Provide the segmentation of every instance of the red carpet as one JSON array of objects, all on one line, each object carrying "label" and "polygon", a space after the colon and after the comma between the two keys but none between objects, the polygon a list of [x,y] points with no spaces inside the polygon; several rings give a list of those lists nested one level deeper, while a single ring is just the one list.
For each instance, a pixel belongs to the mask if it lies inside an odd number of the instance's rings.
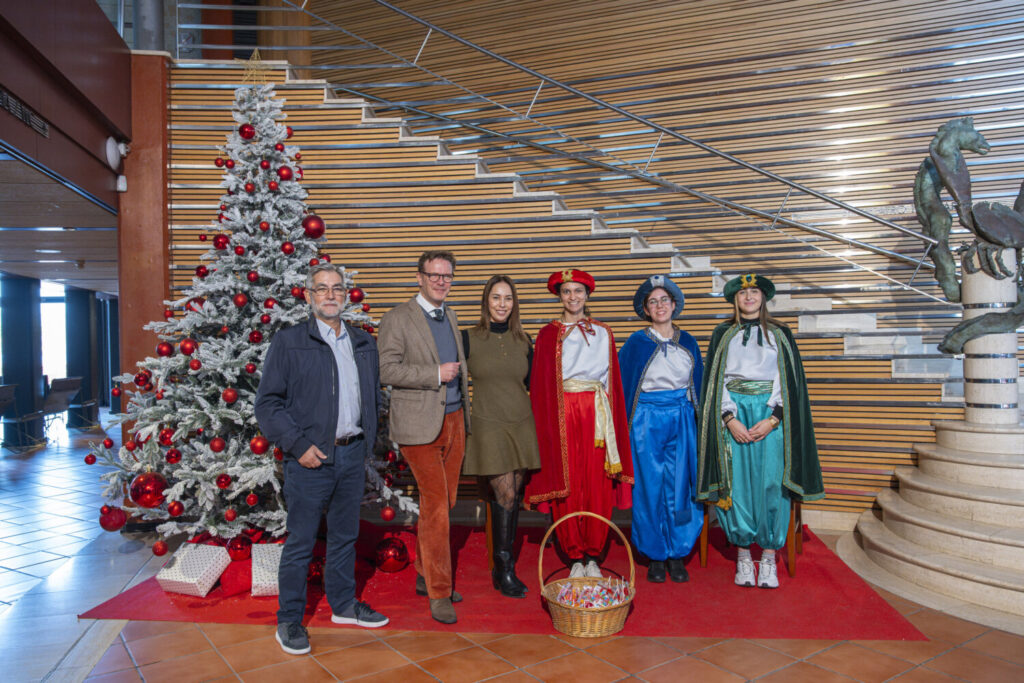
[{"label": "red carpet", "polygon": [[[700,568],[695,552],[688,561],[689,583],[650,584],[645,580],[646,566],[636,565],[637,595],[621,635],[858,640],[923,640],[927,639],[808,531],[794,579],[785,570],[784,553],[780,554],[779,590],[734,587],[734,549],[727,549],[720,529],[713,529],[707,568]],[[531,590],[526,600],[505,598],[492,589],[485,556],[485,535],[480,528],[456,527],[451,531],[457,560],[456,586],[466,599],[456,606],[459,622],[449,627],[430,619],[426,598],[413,595],[415,573],[411,565],[401,572],[389,574],[377,571],[372,566],[373,549],[388,530],[363,522],[357,574],[361,598],[392,619],[389,627],[402,630],[555,634],[538,589],[537,552],[544,529],[521,529],[518,574]],[[85,613],[82,618],[265,624],[276,623],[277,597],[253,598],[248,593],[226,598],[218,586],[205,599],[163,592],[152,578]],[[319,590],[310,589],[307,625],[330,626],[330,609]],[[605,569],[629,572],[625,552],[617,538],[609,550]],[[545,553],[545,574],[565,574],[553,548]],[[411,533],[403,530],[400,534],[412,553],[415,546]]]}]

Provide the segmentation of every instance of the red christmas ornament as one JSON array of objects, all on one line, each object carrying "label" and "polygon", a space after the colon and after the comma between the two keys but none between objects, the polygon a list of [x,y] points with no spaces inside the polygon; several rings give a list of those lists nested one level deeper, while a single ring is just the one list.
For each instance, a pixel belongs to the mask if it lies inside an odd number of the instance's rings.
[{"label": "red christmas ornament", "polygon": [[248,123],[244,123],[239,126],[238,131],[239,135],[244,139],[249,140],[254,138],[256,134],[256,130],[254,126]]},{"label": "red christmas ornament", "polygon": [[222,157],[217,157],[214,162],[214,163],[216,167],[221,168],[225,165],[225,161]]},{"label": "red christmas ornament", "polygon": [[[252,540],[248,536],[240,535],[229,540],[226,547],[229,555],[232,561],[243,561],[249,559],[251,555]],[[227,518],[227,512],[224,517]]]},{"label": "red christmas ornament", "polygon": [[227,209],[227,205],[226,204],[222,204],[218,207],[221,211],[225,211]]},{"label": "red christmas ornament", "polygon": [[394,508],[389,505],[385,505],[381,510],[380,515],[383,521],[391,521],[396,517],[396,512]]},{"label": "red christmas ornament", "polygon": [[111,389],[111,395],[115,398],[120,397],[122,392],[122,391],[119,387],[115,387]]},{"label": "red christmas ornament", "polygon": [[261,343],[263,340],[263,334],[258,330],[254,330],[249,333],[248,339],[250,343],[257,344]]},{"label": "red christmas ornament", "polygon": [[202,433],[203,435],[204,430],[202,427],[198,427],[200,428],[197,428],[196,433],[201,435]]},{"label": "red christmas ornament", "polygon": [[367,303],[363,303],[362,306],[362,311],[365,312],[370,312],[371,308],[371,306]]},{"label": "red christmas ornament", "polygon": [[226,325],[225,325],[221,327],[221,333],[223,334],[227,334],[230,330],[230,328]]},{"label": "red christmas ornament", "polygon": [[168,546],[166,542],[162,540],[159,540],[154,543],[152,547],[152,551],[155,556],[161,556],[165,555],[168,551]]},{"label": "red christmas ornament", "polygon": [[283,460],[283,451],[278,447],[273,448],[273,455],[276,460],[281,461]]},{"label": "red christmas ornament", "polygon": [[253,363],[248,363],[245,365],[245,369],[247,373],[252,374],[256,372],[257,368],[257,366]]},{"label": "red christmas ornament", "polygon": [[270,161],[265,159],[260,161],[260,168],[264,170],[268,170],[271,166]]},{"label": "red christmas ornament", "polygon": [[312,239],[317,239],[323,236],[326,228],[325,223],[320,217],[314,214],[309,214],[303,219],[302,224],[305,234]]},{"label": "red christmas ornament", "polygon": [[199,278],[206,278],[209,274],[209,269],[204,265],[198,265],[195,270],[195,275]]},{"label": "red christmas ornament", "polygon": [[151,383],[147,383],[144,388],[145,391],[151,391],[154,389],[154,385]]},{"label": "red christmas ornament", "polygon": [[287,255],[293,254],[295,250],[294,244],[289,241],[285,241],[280,248],[283,253]]},{"label": "red christmas ornament", "polygon": [[164,357],[168,357],[174,354],[174,349],[173,345],[165,341],[158,344],[156,349],[158,356]]},{"label": "red christmas ornament", "polygon": [[248,281],[254,283],[259,279],[259,274],[255,271],[248,271],[247,276],[246,275]]},{"label": "red christmas ornament", "polygon": [[216,479],[216,485],[221,489],[226,489],[232,484],[232,479],[230,475],[224,473],[219,475]]},{"label": "red christmas ornament", "polygon": [[203,242],[207,241],[208,237],[206,234],[200,234],[198,237],[199,241]]},{"label": "red christmas ornament", "polygon": [[251,182],[247,182],[244,186],[244,191],[250,194],[255,192],[256,188],[255,184]]},{"label": "red christmas ornament", "polygon": [[295,159],[298,160],[302,158],[302,157],[301,153],[297,152],[294,156]]},{"label": "red christmas ornament", "polygon": [[105,530],[111,532],[121,529],[127,521],[127,514],[120,508],[112,508],[105,506],[108,511],[104,513],[101,508],[100,526]]},{"label": "red christmas ornament", "polygon": [[293,297],[297,299],[304,299],[304,288],[299,286],[293,286],[290,291]]},{"label": "red christmas ornament", "polygon": [[259,503],[259,498],[255,493],[251,493],[246,496],[246,502],[251,508]]},{"label": "red christmas ornament", "polygon": [[386,459],[388,463],[392,463],[396,462],[397,458],[397,453],[393,450],[389,450],[386,454]]},{"label": "red christmas ornament", "polygon": [[278,303],[273,297],[268,297],[263,304],[264,308],[271,309]]},{"label": "red christmas ornament", "polygon": [[252,452],[257,455],[261,455],[267,452],[269,448],[269,442],[263,435],[259,435],[252,438],[249,443]]},{"label": "red christmas ornament", "polygon": [[113,447],[114,443],[112,439],[109,438],[105,438],[102,443],[104,447],[108,449]]},{"label": "red christmas ornament", "polygon": [[390,488],[394,483],[394,476],[389,473],[385,473],[382,478],[385,486]]},{"label": "red christmas ornament", "polygon": [[152,371],[144,368],[140,371],[148,377],[146,378],[152,378]]},{"label": "red christmas ornament", "polygon": [[198,348],[198,343],[194,339],[189,337],[182,340],[179,344],[179,349],[182,354],[191,356]]},{"label": "red christmas ornament", "polygon": [[265,232],[265,231],[269,230],[270,226],[269,222],[265,221],[261,221],[259,224],[259,228],[260,230]]},{"label": "red christmas ornament", "polygon": [[85,464],[92,465],[96,463],[97,459],[95,454],[90,453],[85,456],[84,459]]},{"label": "red christmas ornament", "polygon": [[224,389],[221,395],[222,398],[226,403],[231,404],[238,400],[238,394],[237,390],[231,387],[229,387]]},{"label": "red christmas ornament", "polygon": [[171,448],[166,451],[165,455],[165,459],[168,464],[176,464],[181,461],[182,455],[180,451],[175,448]]},{"label": "red christmas ornament", "polygon": [[145,472],[136,476],[132,481],[129,488],[129,495],[131,500],[141,507],[148,508],[154,508],[162,504],[165,499],[163,493],[168,484],[166,478],[158,472]]},{"label": "red christmas ornament", "polygon": [[[214,437],[209,444],[210,449],[214,452],[218,453],[224,451],[227,445],[225,440],[221,437]],[[219,477],[218,479],[218,486],[219,484]]]},{"label": "red christmas ornament", "polygon": [[[233,159],[228,159],[225,161],[225,165],[227,169],[232,169],[235,167],[235,163]],[[230,191],[229,194],[231,194]]]},{"label": "red christmas ornament", "polygon": [[359,303],[363,301],[365,297],[365,292],[361,288],[357,287],[353,287],[349,292],[349,298],[352,303]]},{"label": "red christmas ornament", "polygon": [[271,316],[265,313],[260,316],[260,322],[263,324],[269,324],[271,321]]},{"label": "red christmas ornament", "polygon": [[191,359],[189,362],[190,369],[194,371],[198,371],[202,366],[200,359]]},{"label": "red christmas ornament", "polygon": [[158,440],[160,444],[164,446],[168,446],[172,445],[173,441],[173,436],[176,430],[169,428],[161,429],[158,435]]},{"label": "red christmas ornament", "polygon": [[165,319],[170,319],[174,317],[174,312],[170,309],[165,309],[163,313]]},{"label": "red christmas ornament", "polygon": [[226,249],[230,241],[229,237],[224,234],[216,234],[213,239],[213,245],[215,249],[221,250]]},{"label": "red christmas ornament", "polygon": [[[162,400],[163,399],[165,394],[162,390],[158,390],[155,394],[155,398],[158,400]],[[177,381],[176,377],[171,381]]]},{"label": "red christmas ornament", "polygon": [[293,179],[293,172],[291,168],[287,166],[282,166],[277,169],[276,173],[281,181],[288,181]]},{"label": "red christmas ornament", "polygon": [[284,152],[285,148],[284,144],[280,143],[278,143],[274,145],[274,149],[279,152]]},{"label": "red christmas ornament", "polygon": [[391,573],[400,571],[408,565],[409,561],[409,555],[408,550],[404,542],[400,539],[396,537],[386,537],[377,545],[375,556],[377,568],[386,573]]},{"label": "red christmas ornament", "polygon": [[310,259],[309,264],[311,267],[319,265],[320,262],[318,258],[314,258]]},{"label": "red christmas ornament", "polygon": [[109,505],[105,505],[101,506],[100,511],[101,515],[104,515],[109,514],[112,509]]},{"label": "red christmas ornament", "polygon": [[187,305],[187,309],[194,312],[201,312],[205,303],[205,299],[202,297],[194,297],[188,301]]},{"label": "red christmas ornament", "polygon": [[275,181],[269,181],[267,184],[267,189],[272,192],[276,192],[278,190],[279,186],[277,182]]},{"label": "red christmas ornament", "polygon": [[174,501],[168,504],[168,514],[172,517],[177,517],[181,515],[184,511],[184,505],[179,501]]},{"label": "red christmas ornament", "polygon": [[235,294],[232,298],[232,300],[235,306],[240,308],[245,306],[249,300],[247,294],[240,292]]},{"label": "red christmas ornament", "polygon": [[233,522],[237,517],[237,511],[233,508],[229,508],[225,510],[224,515],[225,520],[229,522]]},{"label": "red christmas ornament", "polygon": [[144,387],[148,383],[149,379],[144,373],[140,372],[134,376],[134,383],[140,387]]},{"label": "red christmas ornament", "polygon": [[217,218],[218,222],[220,222],[222,223],[225,219],[226,218],[224,214],[223,213],[219,213]]},{"label": "red christmas ornament", "polygon": [[324,262],[330,263],[331,261],[331,257],[330,255],[325,253],[326,254],[321,254],[320,257]]},{"label": "red christmas ornament", "polygon": [[290,139],[293,135],[293,130],[290,126],[286,126],[286,138]]},{"label": "red christmas ornament", "polygon": [[234,253],[239,256],[244,255],[245,251],[244,247],[240,245],[238,245],[234,247]]}]

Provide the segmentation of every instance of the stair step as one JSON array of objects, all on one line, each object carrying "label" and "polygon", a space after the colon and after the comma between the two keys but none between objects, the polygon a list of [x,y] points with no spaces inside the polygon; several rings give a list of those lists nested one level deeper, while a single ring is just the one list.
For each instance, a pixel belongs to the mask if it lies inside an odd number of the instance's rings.
[{"label": "stair step", "polygon": [[858,521],[857,529],[863,540],[864,550],[877,564],[900,577],[945,595],[988,607],[1024,616],[1024,576],[1021,572],[979,563],[929,549],[899,536],[889,529],[869,511],[864,511]]},{"label": "stair step", "polygon": [[906,500],[893,490],[882,489],[875,500],[881,506],[885,526],[901,537],[937,551],[982,563],[1013,569],[1024,566],[1024,527],[1016,528],[959,518],[924,509]]},{"label": "stair step", "polygon": [[1006,425],[969,423],[963,420],[936,420],[931,423],[936,429],[936,441],[938,445],[949,448],[970,451],[978,450],[982,448],[987,452],[995,453],[1014,454],[1024,453],[1024,425]]},{"label": "stair step", "polygon": [[1019,635],[1024,635],[1024,620],[1020,616],[978,605],[931,590],[915,582],[906,580],[886,570],[873,561],[862,547],[863,540],[859,533],[855,530],[840,536],[836,545],[836,554],[859,576],[874,586],[885,590],[923,606],[944,612],[945,614]]},{"label": "stair step", "polygon": [[931,476],[969,484],[1016,489],[1024,492],[1024,453],[1005,454],[968,451],[940,446],[935,444],[914,444],[914,450],[919,454],[918,463],[921,471]]},{"label": "stair step", "polygon": [[1005,524],[1007,520],[1024,520],[1024,495],[1018,490],[954,482],[925,474],[915,467],[898,467],[894,471],[900,483],[900,494],[905,500],[929,510],[956,517],[1000,525]]}]

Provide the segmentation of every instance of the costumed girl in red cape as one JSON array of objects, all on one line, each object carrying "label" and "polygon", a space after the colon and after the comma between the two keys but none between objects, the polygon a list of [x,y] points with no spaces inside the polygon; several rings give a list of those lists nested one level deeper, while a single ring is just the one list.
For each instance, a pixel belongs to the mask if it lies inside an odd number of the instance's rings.
[{"label": "costumed girl in red cape", "polygon": [[[534,351],[530,391],[540,450],[541,470],[533,474],[526,488],[527,503],[544,511],[551,510],[555,521],[570,513],[583,510],[610,518],[613,507],[630,508],[633,472],[625,405],[614,338],[610,327],[590,317],[585,303],[595,287],[594,278],[584,271],[569,269],[551,274],[547,288],[561,300],[562,314],[539,331]],[[601,577],[598,558],[603,552],[609,529],[602,521],[580,516],[556,527],[556,539],[571,565],[570,576]]]}]

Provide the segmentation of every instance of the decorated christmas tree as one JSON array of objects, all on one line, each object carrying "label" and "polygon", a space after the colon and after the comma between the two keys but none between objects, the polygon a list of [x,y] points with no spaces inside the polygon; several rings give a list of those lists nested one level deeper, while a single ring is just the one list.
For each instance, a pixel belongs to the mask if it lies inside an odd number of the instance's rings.
[{"label": "decorated christmas tree", "polygon": [[[306,320],[310,311],[303,298],[307,268],[331,257],[318,251],[324,242],[325,222],[306,209],[299,149],[287,142],[293,131],[283,124],[283,100],[275,99],[272,84],[239,88],[235,93],[233,112],[236,126],[214,164],[224,170],[221,201],[210,247],[183,298],[166,302],[165,319],[145,326],[161,337],[155,356],[138,363],[138,373],[118,376],[128,400],[126,411],[117,418],[130,429],[122,447],[116,451],[108,438],[85,460],[114,466],[102,477],[109,483],[104,493],[111,502],[101,510],[101,524],[110,531],[121,527],[130,513],[159,523],[157,530],[162,536],[207,534],[222,539],[248,538],[260,531],[273,537],[287,532],[280,474],[281,451],[260,434],[253,407],[265,354],[275,330]],[[394,450],[382,449],[387,455],[367,464],[367,500],[384,500],[383,518],[394,518],[394,507],[415,512],[415,502],[391,488],[397,460]],[[354,286],[352,271],[344,274],[350,294],[342,318],[371,332],[374,328],[362,290]],[[158,555],[167,551],[162,539],[153,546]],[[122,509],[126,493],[132,504]]]}]

